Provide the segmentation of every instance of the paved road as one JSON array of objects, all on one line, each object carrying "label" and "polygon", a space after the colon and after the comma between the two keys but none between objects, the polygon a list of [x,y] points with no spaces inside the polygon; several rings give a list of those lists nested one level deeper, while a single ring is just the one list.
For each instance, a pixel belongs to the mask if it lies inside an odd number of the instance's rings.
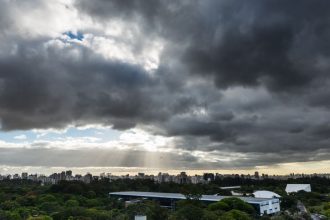
[{"label": "paved road", "polygon": [[318,218],[320,217],[316,214],[311,214],[311,216],[312,220],[321,220],[321,218]]},{"label": "paved road", "polygon": [[307,213],[307,210],[303,203],[300,201],[297,202],[297,207],[300,212],[303,213]]},{"label": "paved road", "polygon": [[[303,213],[308,213],[308,212],[304,204],[300,201],[297,202],[297,207],[300,212]],[[321,220],[328,219],[324,216],[319,214],[314,213],[310,215],[312,219],[313,220]]]},{"label": "paved road", "polygon": [[328,219],[324,216],[319,214],[311,214],[311,216],[312,220],[323,220]]}]

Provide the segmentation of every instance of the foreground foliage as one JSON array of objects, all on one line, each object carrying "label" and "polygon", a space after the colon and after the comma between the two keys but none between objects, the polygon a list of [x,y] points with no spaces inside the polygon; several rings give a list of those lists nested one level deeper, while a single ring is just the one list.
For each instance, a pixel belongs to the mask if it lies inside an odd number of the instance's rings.
[{"label": "foreground foliage", "polygon": [[[282,191],[284,183],[280,181],[272,181],[272,185],[268,180],[255,182],[245,182],[243,180],[234,178],[214,181],[209,184],[190,185],[190,184],[183,185],[172,183],[165,183],[159,184],[149,180],[118,180],[110,182],[106,179],[95,181],[90,184],[85,184],[81,182],[69,182],[63,181],[56,185],[42,186],[38,183],[29,181],[15,180],[6,180],[0,182],[0,220],[67,220],[104,220],[108,219],[127,220],[133,219],[133,215],[140,214],[147,215],[149,220],[169,219],[174,220],[215,220],[219,219],[228,220],[236,219],[247,220],[260,218],[256,213],[255,209],[250,205],[237,198],[227,198],[215,203],[207,205],[199,201],[201,194],[213,194],[230,195],[230,192],[222,190],[218,186],[225,186],[231,184],[242,185],[241,192],[246,194],[256,189],[266,189],[276,191],[282,195],[281,208],[288,211],[279,216],[273,217],[273,219],[296,219],[292,213],[296,213],[296,203],[298,200],[303,202],[311,213],[320,213],[330,218],[330,201],[327,195],[329,192],[329,181],[321,178],[311,180],[313,189],[317,189],[313,193],[299,192],[289,196],[285,195]],[[176,204],[176,211],[171,211],[161,207],[156,202],[150,201],[144,201],[130,205],[126,208],[124,202],[107,196],[109,192],[126,190],[172,192],[182,192],[188,199],[180,201]],[[263,217],[260,219],[271,219],[268,217]],[[325,180],[328,185],[323,186]]]}]

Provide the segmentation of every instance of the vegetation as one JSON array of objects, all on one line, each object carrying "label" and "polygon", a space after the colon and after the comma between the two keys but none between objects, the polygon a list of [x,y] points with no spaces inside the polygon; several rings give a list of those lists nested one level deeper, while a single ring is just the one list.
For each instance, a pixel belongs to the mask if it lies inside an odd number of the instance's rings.
[{"label": "vegetation", "polygon": [[[174,183],[165,183],[159,184],[149,180],[135,180],[123,179],[110,182],[106,179],[95,181],[89,184],[85,184],[81,182],[68,182],[64,181],[54,185],[42,186],[38,183],[29,181],[17,180],[6,180],[0,182],[0,219],[3,220],[80,220],[101,220],[105,219],[126,220],[133,219],[133,215],[140,214],[147,215],[149,220],[169,219],[170,220],[212,220],[221,219],[225,220],[238,219],[271,219],[268,217],[259,217],[256,213],[255,209],[250,205],[237,198],[227,198],[215,203],[209,204],[205,204],[199,201],[202,194],[216,194],[227,195],[231,192],[222,190],[218,186],[235,185],[242,185],[241,192],[247,194],[258,189],[265,189],[272,190],[282,195],[281,209],[286,211],[272,219],[295,219],[295,213],[298,213],[296,206],[298,200],[304,203],[309,212],[322,214],[330,218],[330,210],[329,191],[330,181],[322,178],[313,178],[295,181],[298,182],[311,183],[313,191],[312,193],[301,192],[288,196],[283,192],[286,183],[292,181],[267,181],[269,180],[255,181],[232,178],[231,179],[217,180],[208,184],[202,184],[194,185],[188,184],[182,185]],[[125,207],[124,202],[108,196],[108,192],[121,191],[127,190],[170,192],[182,192],[188,199],[177,202],[175,212],[161,207],[156,201],[141,201]]]}]

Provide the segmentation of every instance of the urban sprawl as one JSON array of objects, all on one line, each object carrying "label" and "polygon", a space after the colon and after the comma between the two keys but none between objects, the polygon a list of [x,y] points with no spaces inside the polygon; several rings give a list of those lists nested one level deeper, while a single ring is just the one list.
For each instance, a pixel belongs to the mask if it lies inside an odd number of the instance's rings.
[{"label": "urban sprawl", "polygon": [[207,183],[214,180],[218,179],[231,178],[238,178],[258,180],[271,179],[281,180],[294,179],[308,177],[321,177],[325,178],[330,179],[330,173],[318,174],[319,173],[309,174],[296,174],[292,173],[288,175],[275,175],[261,174],[257,171],[253,174],[229,174],[209,173],[205,173],[202,175],[189,175],[185,172],[181,172],[176,175],[172,175],[168,173],[158,173],[158,175],[148,175],[144,173],[138,173],[135,175],[114,175],[110,173],[102,173],[99,175],[92,175],[90,172],[84,175],[78,174],[73,175],[73,173],[70,169],[59,173],[54,173],[48,176],[43,174],[28,174],[27,172],[23,172],[20,176],[20,174],[0,174],[0,181],[5,180],[18,180],[20,179],[41,182],[41,184],[56,184],[60,181],[81,181],[87,184],[94,180],[109,179],[109,181],[121,179],[148,179],[157,182],[161,183],[172,182],[180,184],[184,184],[189,183],[194,184]]}]

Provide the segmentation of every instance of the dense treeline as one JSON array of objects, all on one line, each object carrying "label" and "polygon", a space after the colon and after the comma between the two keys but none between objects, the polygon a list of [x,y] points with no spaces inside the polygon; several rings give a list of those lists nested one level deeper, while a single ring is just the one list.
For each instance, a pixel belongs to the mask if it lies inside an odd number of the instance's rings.
[{"label": "dense treeline", "polygon": [[[273,191],[281,195],[286,195],[285,190],[286,184],[294,183],[311,184],[313,192],[324,194],[330,193],[330,179],[318,177],[316,177],[283,180],[265,179],[260,180],[248,179],[239,177],[235,178],[227,177],[222,179],[216,179],[208,184],[197,184],[198,188],[205,194],[213,194],[230,195],[230,192],[226,190],[222,190],[218,187],[225,186],[242,186],[240,191],[247,194],[261,189]],[[148,179],[138,179],[134,180],[130,179],[121,179],[112,181],[112,184],[107,184],[109,179],[102,179],[104,180],[95,181],[87,185],[77,181],[76,188],[71,189],[72,185],[68,182],[52,186],[51,190],[54,192],[70,192],[77,191],[80,193],[88,191],[88,189],[92,189],[97,193],[102,195],[109,192],[123,191],[127,190],[140,191],[174,192],[182,192],[189,184],[182,185],[173,182],[160,184]]]},{"label": "dense treeline", "polygon": [[[281,205],[282,210],[286,209],[288,211],[279,216],[275,219],[295,219],[295,214],[297,211],[296,204],[298,200],[303,202],[310,211],[330,215],[329,191],[330,181],[325,178],[308,178],[282,181],[278,180],[260,180],[258,181],[239,178],[230,178],[218,179],[208,184],[200,184],[196,185],[188,184],[182,185],[174,183],[164,183],[160,184],[150,180],[139,179],[135,180],[125,179],[110,181],[107,179],[98,180],[86,185],[82,182],[71,182],[63,181],[55,185],[42,186],[38,183],[24,180],[8,180],[0,182],[0,220],[20,220],[31,219],[40,220],[45,219],[64,220],[83,219],[88,220],[95,219],[99,220],[108,219],[121,219],[126,220],[132,219],[135,214],[144,214],[148,216],[148,220],[156,219],[187,220],[243,219],[259,219],[253,207],[239,199],[235,198],[226,199],[208,206],[200,202],[198,199],[201,194],[211,194],[230,195],[229,191],[221,190],[219,186],[240,185],[243,187],[239,190],[243,193],[248,194],[254,190],[265,189],[271,190],[283,195]],[[178,202],[176,210],[172,212],[159,206],[156,202],[150,201],[144,201],[130,205],[126,209],[123,202],[108,196],[108,192],[123,191],[127,190],[144,191],[173,192],[180,192],[190,199]],[[314,192],[310,193],[300,192],[290,196],[284,195],[284,188],[287,183],[310,183]],[[263,219],[268,219],[268,217],[263,217]]]},{"label": "dense treeline", "polygon": [[104,180],[94,181],[89,184],[85,184],[81,182],[68,182],[64,181],[59,184],[53,185],[50,187],[49,191],[55,193],[64,193],[83,194],[91,190],[92,190],[98,195],[105,195],[110,192],[125,191],[149,191],[173,193],[178,193],[176,192],[184,193],[185,190],[193,188],[194,189],[198,189],[201,193],[206,194],[214,194],[218,193],[222,195],[231,195],[229,191],[221,190],[217,184],[199,184],[195,185],[191,184],[184,184],[184,185],[171,182],[169,183],[157,183],[152,180],[144,179],[138,179],[134,180],[128,179],[123,179],[112,181],[110,185],[108,179],[102,179]]},{"label": "dense treeline", "polygon": [[239,185],[242,186],[243,190],[248,193],[251,193],[256,190],[262,189],[266,189],[277,192],[283,195],[285,192],[285,188],[287,184],[310,184],[314,192],[323,193],[330,193],[330,179],[323,177],[309,177],[293,179],[283,180],[278,180],[269,178],[263,179],[258,180],[238,177],[235,178],[228,177],[224,178],[219,178],[212,182],[215,184],[222,186],[235,186]]}]

